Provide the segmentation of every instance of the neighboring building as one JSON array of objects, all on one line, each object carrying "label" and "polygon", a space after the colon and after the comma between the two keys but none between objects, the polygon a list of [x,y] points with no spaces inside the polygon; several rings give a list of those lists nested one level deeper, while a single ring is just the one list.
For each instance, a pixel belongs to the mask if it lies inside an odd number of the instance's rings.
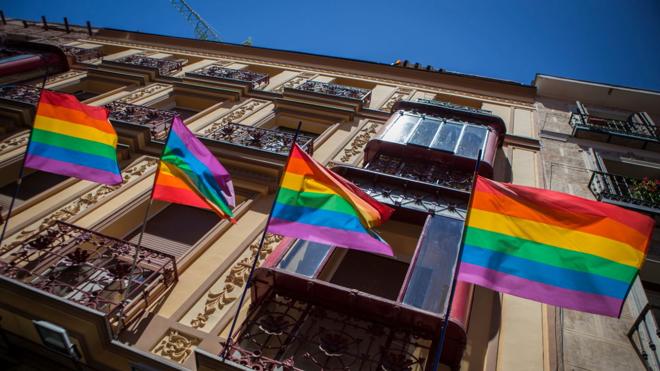
[{"label": "neighboring building", "polygon": [[[7,41],[54,45],[66,54],[70,70],[49,76],[45,88],[74,94],[87,104],[106,106],[120,138],[118,153],[125,181],[121,186],[105,186],[40,172],[27,173],[0,254],[0,358],[37,367],[129,370],[194,369],[411,370],[427,370],[433,356],[452,278],[451,258],[457,253],[476,155],[483,150],[480,173],[493,179],[578,193],[578,185],[588,191],[589,178],[558,179],[552,164],[579,160],[576,156],[551,161],[556,143],[567,146],[585,141],[571,137],[567,102],[576,99],[562,88],[548,88],[542,76],[534,86],[467,75],[276,50],[107,29],[86,29],[9,20],[0,27]],[[495,370],[547,370],[576,367],[602,370],[601,364],[580,359],[601,350],[611,355],[623,353],[626,367],[644,367],[625,336],[635,312],[629,309],[623,322],[583,315],[460,283],[452,308],[447,344],[441,358],[444,369]],[[397,209],[392,219],[377,230],[395,249],[392,258],[268,235],[248,301],[243,307],[227,363],[219,358],[260,238],[298,121],[303,122],[299,143],[315,158],[357,184],[371,196]],[[144,238],[136,275],[128,276],[156,165],[171,119],[177,113],[230,171],[237,191],[236,226],[203,210],[155,201]],[[0,86],[0,201],[5,215],[24,152],[41,81],[34,66],[11,76],[24,84]],[[565,101],[553,109],[558,134],[553,136],[547,124],[548,96]],[[578,323],[582,319],[600,323],[598,335],[586,334],[597,327]],[[644,150],[618,146],[642,155],[654,147],[652,142]],[[29,47],[20,44],[12,53],[27,54]],[[124,298],[124,290],[130,279],[135,288]]]},{"label": "neighboring building", "polygon": [[[537,88],[537,113],[542,149],[541,154],[544,170],[545,188],[595,199],[647,214],[656,219],[656,228],[646,262],[626,301],[621,320],[566,310],[556,310],[557,360],[563,363],[565,369],[597,369],[643,370],[644,366],[640,359],[644,359],[647,367],[654,370],[660,370],[660,355],[655,348],[660,345],[654,313],[660,303],[660,227],[657,223],[660,215],[660,134],[655,122],[660,122],[660,92],[649,91],[542,75],[537,75],[534,84]],[[633,340],[636,348],[630,346]]]}]

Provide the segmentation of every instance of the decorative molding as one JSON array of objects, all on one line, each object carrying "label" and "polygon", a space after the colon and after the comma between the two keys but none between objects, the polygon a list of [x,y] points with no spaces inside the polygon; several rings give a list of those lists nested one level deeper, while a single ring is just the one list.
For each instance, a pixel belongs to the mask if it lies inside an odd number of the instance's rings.
[{"label": "decorative molding", "polygon": [[406,99],[412,96],[414,91],[413,89],[403,88],[398,88],[392,95],[383,105],[379,110],[383,111],[390,112],[393,106],[396,102],[401,100]]},{"label": "decorative molding", "polygon": [[126,103],[133,103],[149,95],[156,94],[173,87],[172,85],[159,83],[155,83],[148,86],[135,90],[130,94],[116,100],[117,102]]},{"label": "decorative molding", "polygon": [[[220,291],[214,291],[212,287],[207,293],[203,311],[197,314],[190,322],[190,326],[197,329],[203,329],[208,323],[209,318],[217,311],[221,310],[238,299],[242,289],[248,277],[251,266],[259,245],[260,234],[250,245],[231,268],[216,282],[225,282]],[[282,239],[282,236],[272,234],[268,233],[265,240],[264,246],[258,258],[257,267],[260,266],[263,261],[273,250]]]},{"label": "decorative molding", "polygon": [[317,75],[313,73],[304,72],[297,75],[291,79],[273,89],[272,92],[282,93],[285,88],[294,88],[304,83],[304,82],[313,78]]},{"label": "decorative molding", "polygon": [[334,158],[333,162],[353,164],[355,161],[363,151],[368,142],[375,136],[383,125],[383,123],[373,121],[369,121],[363,126]]},{"label": "decorative molding", "polygon": [[44,217],[40,221],[36,221],[30,226],[33,228],[26,228],[19,232],[10,236],[13,241],[0,247],[0,254],[3,254],[14,249],[22,244],[32,236],[48,228],[56,221],[69,221],[72,217],[81,215],[82,213],[117,191],[122,187],[134,182],[147,172],[156,167],[157,160],[152,158],[148,158],[135,165],[122,171],[123,183],[119,185],[100,185],[94,188],[83,195],[60,207]]},{"label": "decorative molding", "polygon": [[270,102],[265,100],[252,99],[243,103],[214,122],[203,129],[202,135],[207,136],[211,135],[225,125],[231,123],[236,123],[262,108]]},{"label": "decorative molding", "polygon": [[[364,75],[339,72],[331,70],[318,68],[313,70],[306,67],[308,71],[302,71],[300,66],[287,63],[275,63],[253,58],[243,58],[217,53],[201,52],[186,50],[182,53],[182,49],[163,47],[155,47],[151,45],[146,45],[138,43],[114,41],[91,37],[89,41],[107,45],[113,45],[147,50],[151,50],[173,54],[195,56],[207,58],[220,59],[226,60],[238,63],[256,63],[264,65],[311,73],[324,74],[340,77],[345,77],[365,80]],[[381,83],[403,87],[426,90],[453,95],[468,97],[485,101],[504,103],[529,108],[533,107],[531,103],[467,92],[419,84],[407,83],[396,80],[371,77],[369,76],[366,80],[373,82]]]},{"label": "decorative molding", "polygon": [[[66,80],[77,78],[81,79],[87,76],[87,71],[79,70],[72,70],[56,75],[48,77],[46,81],[46,86],[48,86],[56,84]],[[40,86],[42,82],[38,82],[33,84],[35,86]]]},{"label": "decorative molding", "polygon": [[18,147],[26,145],[29,138],[29,130],[23,133],[6,139],[0,142],[0,155],[12,151]]},{"label": "decorative molding", "polygon": [[201,339],[185,334],[173,329],[169,329],[163,337],[151,351],[154,354],[171,360],[180,364],[183,364],[193,352],[194,348],[198,346],[201,341]]}]

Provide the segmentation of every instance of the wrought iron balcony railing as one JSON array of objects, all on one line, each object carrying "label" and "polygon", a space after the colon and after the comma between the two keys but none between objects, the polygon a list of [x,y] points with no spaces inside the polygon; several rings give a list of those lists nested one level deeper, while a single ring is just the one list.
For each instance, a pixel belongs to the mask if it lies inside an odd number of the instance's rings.
[{"label": "wrought iron balcony railing", "polygon": [[647,302],[647,305],[642,309],[637,318],[629,330],[627,334],[630,342],[640,357],[647,370],[660,370],[660,328],[658,328],[656,317],[660,312],[660,307]]},{"label": "wrought iron balcony railing", "polygon": [[112,102],[104,106],[110,111],[109,118],[111,122],[146,127],[149,129],[152,139],[161,140],[166,140],[167,132],[176,113],[171,111],[156,109],[142,106],[119,102]]},{"label": "wrought iron balcony railing", "polygon": [[4,100],[8,101],[17,102],[34,106],[36,106],[38,102],[40,95],[40,88],[32,86],[26,85],[12,85],[8,86],[4,86],[0,87],[0,100]]},{"label": "wrought iron balcony railing", "polygon": [[[294,134],[273,129],[267,129],[232,123],[228,123],[219,127],[206,135],[208,139],[261,150],[273,153],[288,155],[289,150],[293,140]],[[301,134],[297,139],[298,144],[310,154],[313,150],[313,137]]]},{"label": "wrought iron balcony railing", "polygon": [[226,68],[216,65],[211,65],[192,72],[189,72],[185,75],[204,78],[210,78],[220,80],[224,80],[244,82],[250,83],[253,89],[263,85],[267,85],[269,82],[269,77],[267,74],[255,72],[247,70],[241,70]]},{"label": "wrought iron balcony railing", "polygon": [[61,45],[60,47],[66,55],[73,57],[77,62],[84,62],[101,58],[103,55],[100,48],[81,48],[73,46]]},{"label": "wrought iron balcony railing", "polygon": [[341,85],[310,80],[308,80],[302,84],[292,88],[292,89],[310,92],[318,94],[349,99],[357,100],[361,101],[364,105],[368,105],[371,98],[371,90]]},{"label": "wrought iron balcony railing", "polygon": [[631,119],[626,121],[600,117],[592,115],[579,113],[572,113],[570,119],[570,125],[573,127],[574,133],[578,130],[584,130],[603,133],[610,135],[625,137],[646,141],[656,142],[660,142],[660,135],[657,127],[644,122],[635,122]]},{"label": "wrought iron balcony railing", "polygon": [[[136,245],[63,222],[57,222],[11,251],[0,264],[0,274],[21,282],[50,294],[104,313],[109,318],[128,322],[147,307],[150,302],[160,296],[178,280],[174,257],[144,247],[140,249],[135,271],[131,274]],[[131,290],[124,296],[130,281]],[[124,318],[117,318],[120,312]]]},{"label": "wrought iron balcony railing", "polygon": [[423,370],[431,356],[431,343],[429,335],[406,328],[397,328],[334,311],[324,307],[280,295],[273,294],[253,311],[242,325],[236,340],[228,349],[227,358],[250,369],[269,370]]},{"label": "wrought iron balcony railing", "polygon": [[143,67],[157,70],[161,76],[169,76],[182,70],[183,62],[179,60],[173,60],[152,58],[141,54],[137,54],[124,57],[111,61],[111,63],[125,64]]},{"label": "wrought iron balcony railing", "polygon": [[378,154],[366,167],[366,169],[377,172],[396,176],[412,180],[424,182],[462,191],[469,191],[471,184],[471,180],[472,174],[461,170],[457,170],[439,163],[431,163],[423,161],[408,160],[401,158],[382,154]]},{"label": "wrought iron balcony railing", "polygon": [[657,214],[660,214],[660,179],[654,179],[646,178],[640,179],[600,172],[593,172],[589,185],[591,191],[598,200],[626,207]]},{"label": "wrought iron balcony railing", "polygon": [[482,114],[491,114],[491,111],[486,110],[478,109],[472,107],[460,105],[448,102],[435,100],[418,98],[417,102],[444,108],[466,111],[473,113]]}]

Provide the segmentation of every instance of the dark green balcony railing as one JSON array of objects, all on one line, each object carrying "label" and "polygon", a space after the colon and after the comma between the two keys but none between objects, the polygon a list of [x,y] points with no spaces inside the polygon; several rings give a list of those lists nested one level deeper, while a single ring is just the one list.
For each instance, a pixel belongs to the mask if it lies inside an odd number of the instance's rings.
[{"label": "dark green balcony railing", "polygon": [[594,172],[588,185],[591,191],[598,200],[625,207],[655,214],[660,214],[660,179],[645,178],[641,179],[606,173],[604,172]]},{"label": "dark green balcony railing", "polygon": [[603,133],[609,136],[617,136],[640,140],[647,142],[660,142],[660,136],[656,126],[641,120],[637,122],[632,119],[622,120],[600,117],[588,114],[578,113],[572,113],[570,120],[570,124],[573,128],[574,134],[579,130]]}]

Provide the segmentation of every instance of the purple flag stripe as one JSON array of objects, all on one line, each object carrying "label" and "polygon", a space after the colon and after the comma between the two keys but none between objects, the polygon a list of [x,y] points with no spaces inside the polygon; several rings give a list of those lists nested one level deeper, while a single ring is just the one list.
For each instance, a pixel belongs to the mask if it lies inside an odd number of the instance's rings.
[{"label": "purple flag stripe", "polygon": [[313,225],[273,218],[268,227],[268,232],[278,234],[329,245],[337,246],[381,254],[393,257],[393,253],[389,245],[376,239],[369,234],[326,227]]},{"label": "purple flag stripe", "polygon": [[74,177],[94,182],[112,185],[119,184],[123,181],[121,174],[119,174],[79,165],[40,156],[32,154],[28,154],[25,162],[25,166],[35,169],[62,175]]},{"label": "purple flag stripe", "polygon": [[561,288],[522,278],[468,263],[462,262],[460,266],[459,280],[479,285],[497,291],[549,304],[586,312],[616,317],[620,316],[620,310],[622,306],[622,300],[610,297]]}]

